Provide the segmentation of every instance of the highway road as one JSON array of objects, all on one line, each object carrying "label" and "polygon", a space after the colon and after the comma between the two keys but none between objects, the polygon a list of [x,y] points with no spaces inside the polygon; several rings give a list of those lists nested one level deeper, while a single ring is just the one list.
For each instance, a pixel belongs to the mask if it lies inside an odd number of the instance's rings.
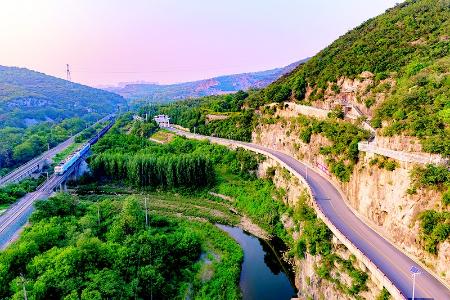
[{"label": "highway road", "polygon": [[425,299],[450,300],[450,290],[442,283],[432,275],[425,270],[421,269],[414,261],[373,230],[354,214],[348,206],[339,192],[327,178],[287,154],[264,147],[259,145],[234,141],[206,136],[196,135],[172,128],[171,130],[181,135],[192,138],[201,139],[207,139],[212,142],[221,143],[233,142],[233,144],[242,145],[257,150],[262,150],[269,153],[292,168],[296,173],[306,179],[310,186],[316,202],[322,211],[335,227],[371,260],[397,288],[407,299],[412,297],[413,284],[410,270],[412,266],[418,266],[422,274],[416,277],[415,299]]},{"label": "highway road", "polygon": [[[59,144],[53,148],[45,152],[39,156],[22,165],[6,175],[0,178],[0,187],[4,185],[18,181],[26,177],[27,175],[32,173],[37,170],[39,165],[44,163],[45,160],[53,158],[56,154],[62,151],[68,147],[74,142],[75,138],[79,133]],[[113,115],[109,115],[94,123],[96,124],[90,125],[93,126],[98,123],[104,122]]]}]

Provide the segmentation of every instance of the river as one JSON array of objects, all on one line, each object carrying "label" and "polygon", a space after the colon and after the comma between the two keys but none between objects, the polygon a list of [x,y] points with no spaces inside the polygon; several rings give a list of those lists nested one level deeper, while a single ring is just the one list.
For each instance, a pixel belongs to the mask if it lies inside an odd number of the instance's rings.
[{"label": "river", "polygon": [[225,231],[239,243],[244,253],[244,257],[242,265],[240,280],[240,286],[244,300],[251,300],[255,299],[262,300],[279,300],[290,299],[296,296],[296,291],[289,279],[289,274],[286,274],[282,264],[278,258],[277,254],[267,242],[251,235],[245,232],[240,228],[223,225],[216,225],[220,228]]}]

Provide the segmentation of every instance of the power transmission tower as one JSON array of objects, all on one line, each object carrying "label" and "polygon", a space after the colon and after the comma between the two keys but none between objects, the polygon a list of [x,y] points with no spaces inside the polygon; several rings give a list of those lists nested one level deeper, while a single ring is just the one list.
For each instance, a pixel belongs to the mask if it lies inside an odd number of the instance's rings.
[{"label": "power transmission tower", "polygon": [[71,81],[71,75],[70,71],[69,64],[66,64],[66,77],[67,81]]}]

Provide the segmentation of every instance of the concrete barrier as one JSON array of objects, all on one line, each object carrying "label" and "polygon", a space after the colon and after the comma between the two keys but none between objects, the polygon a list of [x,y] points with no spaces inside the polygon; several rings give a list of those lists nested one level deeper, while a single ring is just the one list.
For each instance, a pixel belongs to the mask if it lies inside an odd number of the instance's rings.
[{"label": "concrete barrier", "polygon": [[395,159],[400,161],[412,163],[427,164],[432,164],[445,165],[449,163],[449,160],[443,158],[439,155],[433,154],[425,155],[427,154],[419,154],[411,153],[384,148],[380,147],[375,144],[367,142],[358,142],[358,150],[360,151],[377,154]]}]

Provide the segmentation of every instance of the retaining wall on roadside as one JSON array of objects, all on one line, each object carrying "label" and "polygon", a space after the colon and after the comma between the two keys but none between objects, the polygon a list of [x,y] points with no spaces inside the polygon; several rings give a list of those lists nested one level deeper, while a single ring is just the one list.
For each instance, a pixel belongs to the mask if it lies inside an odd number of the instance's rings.
[{"label": "retaining wall on roadside", "polygon": [[363,142],[358,142],[358,150],[360,151],[377,154],[395,159],[400,161],[412,163],[427,164],[432,164],[445,165],[449,163],[448,159],[443,159],[440,155],[432,154],[427,155],[425,154],[417,154],[400,151],[394,150],[389,149],[377,146],[375,143]]}]

